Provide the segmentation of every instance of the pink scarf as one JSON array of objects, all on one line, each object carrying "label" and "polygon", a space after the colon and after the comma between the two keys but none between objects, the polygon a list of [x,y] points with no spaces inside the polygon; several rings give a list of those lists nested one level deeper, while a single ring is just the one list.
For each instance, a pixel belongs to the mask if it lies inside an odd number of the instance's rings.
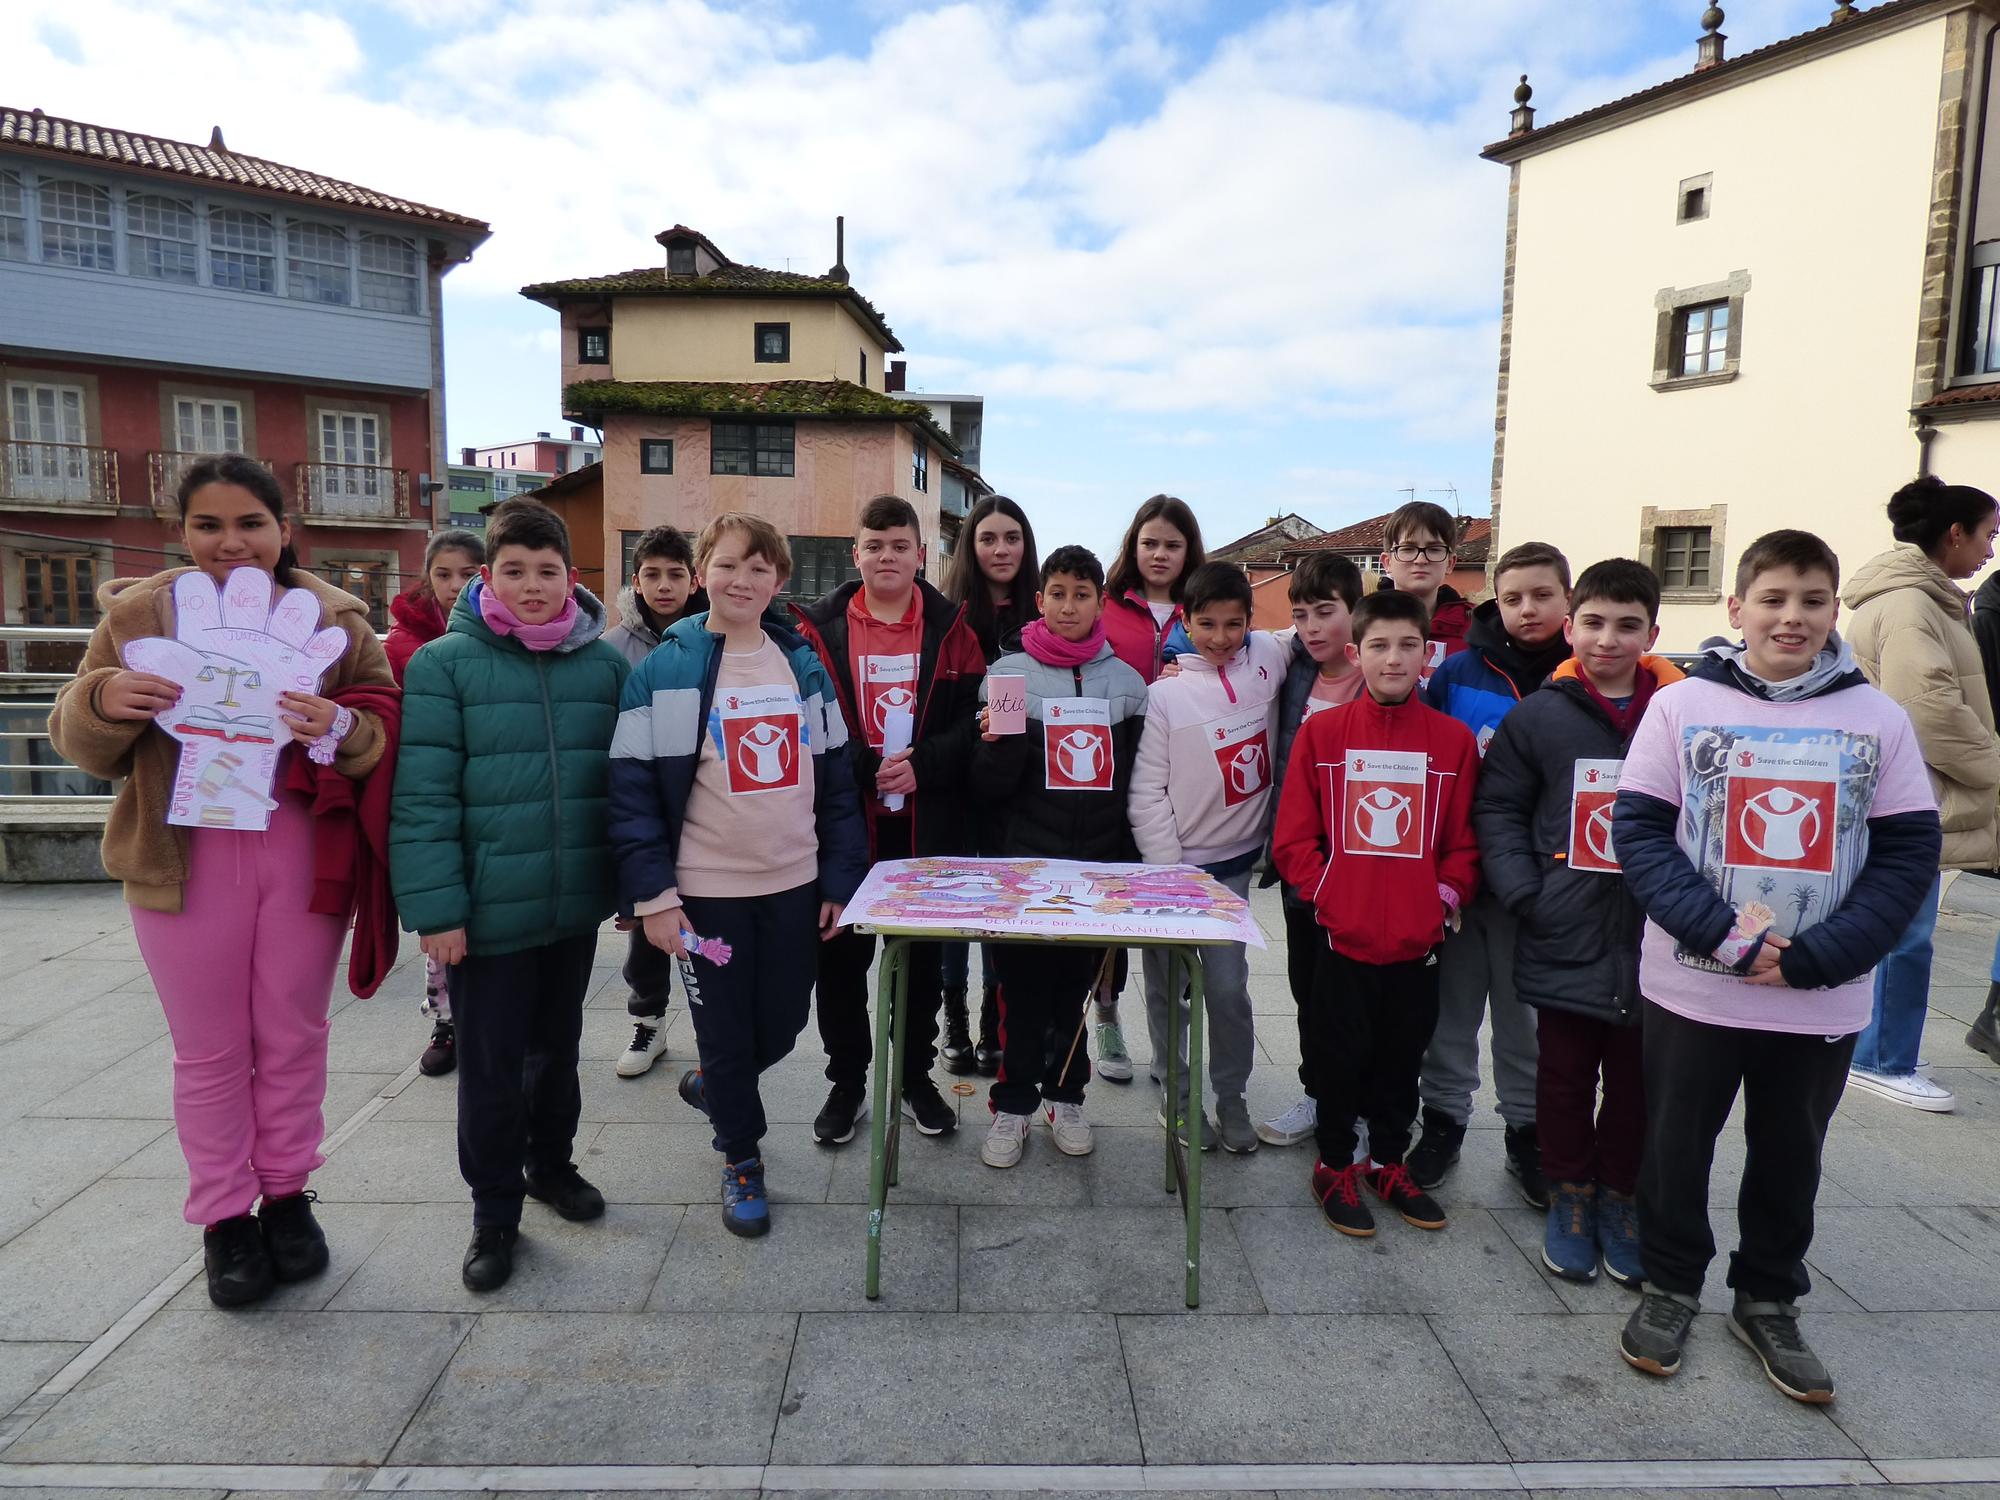
[{"label": "pink scarf", "polygon": [[539,624],[524,623],[513,613],[490,587],[480,587],[478,599],[481,616],[485,624],[498,635],[515,637],[526,649],[539,652],[554,649],[567,639],[578,612],[578,605],[573,592],[560,612],[547,621]]},{"label": "pink scarf", "polygon": [[1106,642],[1105,626],[1101,614],[1090,634],[1081,641],[1072,642],[1061,637],[1042,620],[1034,620],[1024,627],[1021,638],[1023,651],[1035,660],[1046,665],[1073,668],[1089,663],[1100,653]]}]

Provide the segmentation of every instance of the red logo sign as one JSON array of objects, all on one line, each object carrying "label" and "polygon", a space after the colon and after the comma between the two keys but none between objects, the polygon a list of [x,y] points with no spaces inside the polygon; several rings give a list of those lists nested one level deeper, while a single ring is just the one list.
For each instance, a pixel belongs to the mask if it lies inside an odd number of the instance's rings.
[{"label": "red logo sign", "polygon": [[800,742],[798,717],[794,715],[724,717],[721,726],[729,789],[732,794],[748,794],[795,788],[800,784]]},{"label": "red logo sign", "polygon": [[1361,752],[1352,756],[1350,773],[1344,778],[1342,801],[1342,849],[1348,854],[1381,857],[1420,858],[1424,851],[1424,798],[1427,779],[1427,757],[1421,752]]},{"label": "red logo sign", "polygon": [[1261,730],[1237,744],[1219,746],[1213,751],[1222,781],[1225,806],[1233,807],[1249,801],[1265,791],[1270,785],[1270,756],[1266,731]]},{"label": "red logo sign", "polygon": [[1835,839],[1835,784],[1825,780],[1798,778],[1781,779],[1737,774],[1727,778],[1724,864],[1737,867],[1793,870],[1830,876],[1833,870]]}]

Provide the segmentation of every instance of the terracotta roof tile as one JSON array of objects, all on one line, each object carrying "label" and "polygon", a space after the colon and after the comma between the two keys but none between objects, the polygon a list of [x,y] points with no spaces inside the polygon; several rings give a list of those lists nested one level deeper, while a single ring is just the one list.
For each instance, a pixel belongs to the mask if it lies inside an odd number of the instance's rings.
[{"label": "terracotta roof tile", "polygon": [[1919,404],[1916,410],[1926,410],[2000,402],[2000,382],[1963,385],[1946,389]]},{"label": "terracotta roof tile", "polygon": [[730,263],[703,277],[668,277],[663,264],[597,276],[554,280],[521,287],[522,296],[553,307],[568,299],[626,295],[706,297],[822,297],[846,300],[880,337],[888,350],[900,353],[904,348],[875,306],[846,282],[823,277]]},{"label": "terracotta roof tile", "polygon": [[297,168],[232,151],[79,122],[0,105],[0,149],[14,147],[371,211],[472,231],[483,239],[490,226],[483,221]]},{"label": "terracotta roof tile", "polygon": [[847,381],[717,382],[661,382],[591,381],[574,383],[564,390],[564,414],[629,414],[671,416],[742,417],[769,416],[832,420],[888,420],[908,422],[923,428],[947,453],[958,454],[960,446],[933,420],[928,407],[916,402],[898,400]]}]

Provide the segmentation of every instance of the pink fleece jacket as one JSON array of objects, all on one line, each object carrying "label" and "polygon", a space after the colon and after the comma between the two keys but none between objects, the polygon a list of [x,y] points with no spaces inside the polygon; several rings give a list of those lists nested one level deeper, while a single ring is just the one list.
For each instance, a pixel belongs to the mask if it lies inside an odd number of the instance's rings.
[{"label": "pink fleece jacket", "polygon": [[1148,710],[1133,773],[1128,810],[1138,848],[1146,863],[1212,865],[1236,859],[1261,847],[1267,832],[1274,772],[1273,719],[1287,670],[1289,647],[1270,633],[1259,631],[1221,668],[1194,652],[1180,655],[1178,675],[1157,679],[1148,690]]}]

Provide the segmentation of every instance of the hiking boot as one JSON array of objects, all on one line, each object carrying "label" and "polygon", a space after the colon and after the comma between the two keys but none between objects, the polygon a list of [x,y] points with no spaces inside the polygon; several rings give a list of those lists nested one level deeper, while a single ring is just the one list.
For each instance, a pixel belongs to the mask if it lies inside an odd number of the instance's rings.
[{"label": "hiking boot", "polygon": [[454,1022],[448,1019],[439,1019],[435,1024],[430,1042],[418,1060],[419,1071],[427,1076],[438,1077],[452,1072],[456,1065]]},{"label": "hiking boot", "polygon": [[903,1115],[913,1121],[917,1130],[925,1136],[935,1137],[955,1132],[958,1123],[955,1108],[944,1100],[935,1082],[927,1076],[904,1090],[901,1107]]},{"label": "hiking boot", "polygon": [[1413,1227],[1434,1231],[1446,1228],[1448,1220],[1440,1206],[1417,1185],[1403,1164],[1394,1163],[1366,1169],[1365,1179],[1370,1188]]},{"label": "hiking boot", "polygon": [[1665,1292],[1648,1285],[1621,1333],[1618,1346],[1622,1358],[1634,1368],[1656,1376],[1667,1377],[1676,1374],[1681,1366],[1683,1351],[1699,1306],[1697,1298]]},{"label": "hiking boot", "polygon": [[981,1161],[990,1167],[1004,1169],[1017,1165],[1021,1158],[1031,1122],[1031,1116],[996,1109],[988,1132],[980,1151]]},{"label": "hiking boot", "polygon": [[969,1020],[966,994],[962,991],[947,991],[943,997],[944,1038],[939,1050],[940,1061],[945,1071],[953,1075],[973,1073],[975,1066],[974,1046],[969,1033]]},{"label": "hiking boot", "polygon": [[264,1199],[257,1216],[277,1282],[284,1283],[300,1281],[321,1273],[327,1268],[330,1258],[326,1239],[313,1214],[312,1206],[318,1195],[309,1190],[283,1197]]},{"label": "hiking boot", "polygon": [[721,1206],[723,1222],[728,1231],[741,1237],[756,1237],[767,1233],[770,1225],[768,1197],[761,1158],[754,1157],[723,1167]]},{"label": "hiking boot", "polygon": [[1599,1257],[1598,1208],[1594,1184],[1564,1182],[1555,1184],[1547,1213],[1542,1260],[1547,1269],[1559,1277],[1576,1282],[1590,1282],[1596,1277]]},{"label": "hiking boot", "polygon": [[1045,1105],[1044,1113],[1052,1133],[1052,1138],[1059,1151],[1072,1156],[1089,1155],[1094,1148],[1092,1129],[1080,1102],[1050,1102]]},{"label": "hiking boot", "polygon": [[1257,1137],[1266,1144],[1281,1147],[1288,1147],[1304,1141],[1315,1133],[1317,1120],[1317,1102],[1310,1096],[1303,1096],[1299,1101],[1279,1116],[1259,1123],[1256,1127]]},{"label": "hiking boot", "polygon": [[1994,1062],[2000,1063],[2000,981],[1991,986],[1983,1009],[1971,1024],[1966,1036],[1966,1042],[1969,1047],[1983,1053]]},{"label": "hiking boot", "polygon": [[1810,1404],[1832,1403],[1835,1393],[1830,1373],[1798,1333],[1797,1304],[1748,1300],[1738,1295],[1727,1320],[1732,1333],[1757,1355],[1771,1384],[1794,1400]]},{"label": "hiking boot", "polygon": [[1124,1041],[1121,1024],[1115,1020],[1100,1020],[1095,1029],[1098,1057],[1096,1066],[1098,1075],[1109,1081],[1129,1084],[1134,1075],[1133,1066]]},{"label": "hiking boot", "polygon": [[276,1284],[275,1267],[257,1220],[247,1213],[206,1228],[203,1235],[204,1261],[209,1299],[217,1307],[234,1308],[257,1302],[268,1296]]},{"label": "hiking boot", "polygon": [[1000,1061],[1000,1049],[997,1037],[997,1001],[994,992],[989,989],[983,993],[979,1020],[978,1037],[973,1051],[974,1069],[980,1076],[993,1077],[997,1075]]},{"label": "hiking boot", "polygon": [[625,1079],[643,1076],[666,1051],[665,1017],[650,1017],[635,1020],[633,1036],[626,1049],[617,1060],[615,1067],[616,1075]]},{"label": "hiking boot", "polygon": [[1517,1180],[1517,1186],[1521,1196],[1532,1208],[1547,1209],[1550,1201],[1548,1184],[1541,1170],[1538,1138],[1535,1125],[1510,1126],[1505,1129],[1506,1171]]},{"label": "hiking boot", "polygon": [[1891,1075],[1851,1066],[1848,1076],[1848,1086],[1904,1106],[1927,1112],[1950,1113],[1955,1108],[1955,1098],[1951,1091],[1918,1073]]},{"label": "hiking boot", "polygon": [[487,1293],[503,1287],[511,1276],[519,1233],[517,1226],[476,1225],[462,1265],[462,1281],[467,1288],[476,1293]]},{"label": "hiking boot", "polygon": [[1321,1160],[1316,1162],[1311,1176],[1312,1192],[1328,1224],[1342,1234],[1360,1238],[1373,1237],[1376,1232],[1375,1221],[1359,1190],[1363,1168],[1352,1162],[1334,1170]]},{"label": "hiking boot", "polygon": [[1635,1196],[1618,1193],[1600,1185],[1598,1193],[1597,1234],[1603,1270],[1610,1280],[1628,1290],[1638,1290],[1643,1282],[1638,1216]]},{"label": "hiking boot", "polygon": [[1422,1110],[1421,1134],[1416,1144],[1405,1157],[1405,1166],[1414,1182],[1426,1192],[1438,1187],[1452,1167],[1458,1163],[1466,1128],[1441,1111],[1427,1107]]},{"label": "hiking boot", "polygon": [[1229,1098],[1218,1098],[1215,1113],[1217,1132],[1223,1149],[1232,1154],[1250,1154],[1258,1149],[1259,1137],[1251,1122],[1245,1098],[1240,1095]]},{"label": "hiking boot", "polygon": [[824,1105],[813,1123],[813,1134],[819,1144],[831,1146],[842,1145],[852,1140],[859,1123],[867,1118],[868,1102],[863,1088],[836,1084],[830,1090]]},{"label": "hiking boot", "polygon": [[601,1191],[587,1181],[573,1164],[565,1164],[539,1172],[530,1170],[523,1173],[526,1195],[548,1205],[565,1220],[581,1222],[597,1219],[605,1213],[605,1201]]},{"label": "hiking boot", "polygon": [[705,1095],[705,1082],[701,1069],[686,1070],[678,1080],[677,1093],[691,1107],[704,1115],[708,1113]]}]

